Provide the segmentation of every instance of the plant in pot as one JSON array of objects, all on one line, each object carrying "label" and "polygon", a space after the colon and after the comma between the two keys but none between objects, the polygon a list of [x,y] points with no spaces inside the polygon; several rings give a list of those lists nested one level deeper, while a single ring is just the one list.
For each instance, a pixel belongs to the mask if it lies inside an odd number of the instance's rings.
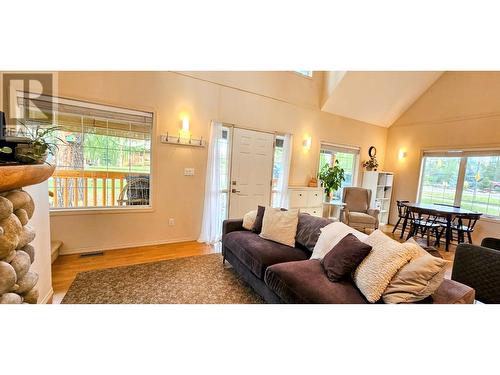
[{"label": "plant in pot", "polygon": [[26,133],[27,143],[21,143],[16,146],[15,151],[15,159],[20,162],[26,164],[42,164],[46,161],[49,154],[54,156],[58,145],[52,142],[53,138],[62,142],[62,140],[52,134],[59,129],[59,126],[45,127],[36,126],[35,128],[31,128],[23,124],[26,129]]},{"label": "plant in pot", "polygon": [[362,165],[367,171],[377,170],[378,166],[379,165],[377,160],[374,155],[368,160],[364,161]]},{"label": "plant in pot", "polygon": [[326,164],[323,166],[318,174],[318,177],[321,182],[323,187],[326,194],[326,201],[329,202],[332,198],[333,192],[338,190],[341,186],[342,182],[345,181],[344,173],[344,169],[339,166],[338,160],[334,161],[333,166]]}]

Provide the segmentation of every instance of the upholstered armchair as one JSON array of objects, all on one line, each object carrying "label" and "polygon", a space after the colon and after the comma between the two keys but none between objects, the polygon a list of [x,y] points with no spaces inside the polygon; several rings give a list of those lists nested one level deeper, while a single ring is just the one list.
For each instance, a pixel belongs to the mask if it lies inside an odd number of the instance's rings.
[{"label": "upholstered armchair", "polygon": [[356,187],[345,187],[343,190],[343,197],[342,201],[346,204],[344,208],[344,223],[356,229],[363,230],[363,232],[366,228],[373,229],[377,229],[379,225],[379,210],[370,208],[370,204],[372,191],[368,189]]}]

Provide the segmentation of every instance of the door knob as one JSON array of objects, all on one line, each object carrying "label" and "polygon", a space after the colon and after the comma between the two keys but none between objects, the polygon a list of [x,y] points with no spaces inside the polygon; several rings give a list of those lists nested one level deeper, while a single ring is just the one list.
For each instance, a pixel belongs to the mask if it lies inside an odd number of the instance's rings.
[{"label": "door knob", "polygon": [[233,193],[239,193],[240,191],[236,189],[233,188],[231,191]]}]

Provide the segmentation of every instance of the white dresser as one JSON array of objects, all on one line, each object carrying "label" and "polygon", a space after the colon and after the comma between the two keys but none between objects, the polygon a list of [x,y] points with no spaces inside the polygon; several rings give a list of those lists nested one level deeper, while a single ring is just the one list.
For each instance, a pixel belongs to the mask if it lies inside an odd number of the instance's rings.
[{"label": "white dresser", "polygon": [[322,217],[323,213],[323,188],[319,187],[296,187],[290,186],[288,190],[288,207],[292,209],[299,209],[300,212],[308,213],[313,216]]}]

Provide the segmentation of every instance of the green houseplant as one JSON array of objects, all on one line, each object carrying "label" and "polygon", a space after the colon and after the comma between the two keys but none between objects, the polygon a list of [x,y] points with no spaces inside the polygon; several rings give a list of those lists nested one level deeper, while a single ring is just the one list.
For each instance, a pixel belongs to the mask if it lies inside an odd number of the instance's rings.
[{"label": "green houseplant", "polygon": [[335,160],[333,167],[327,164],[323,165],[323,166],[318,174],[318,178],[319,178],[326,194],[326,201],[331,201],[333,192],[338,190],[341,186],[342,182],[345,181],[344,173],[344,169],[339,166],[338,160]]},{"label": "green houseplant", "polygon": [[54,155],[57,148],[55,143],[51,142],[51,138],[54,138],[63,141],[56,137],[52,137],[53,133],[59,129],[59,126],[45,127],[36,126],[35,128],[31,128],[23,124],[27,130],[25,135],[29,141],[26,143],[18,144],[15,149],[15,159],[20,162],[26,164],[40,164],[45,162],[49,154]]}]

